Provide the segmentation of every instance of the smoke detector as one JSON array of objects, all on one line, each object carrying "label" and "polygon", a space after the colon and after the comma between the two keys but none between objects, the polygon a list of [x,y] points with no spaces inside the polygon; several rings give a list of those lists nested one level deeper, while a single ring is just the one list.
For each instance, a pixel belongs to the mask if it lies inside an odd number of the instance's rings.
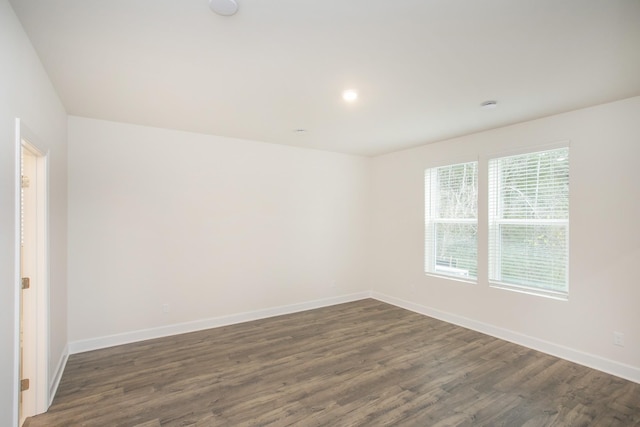
[{"label": "smoke detector", "polygon": [[223,16],[229,16],[233,15],[237,12],[238,8],[238,4],[237,4],[236,0],[209,0],[209,7],[216,13]]}]

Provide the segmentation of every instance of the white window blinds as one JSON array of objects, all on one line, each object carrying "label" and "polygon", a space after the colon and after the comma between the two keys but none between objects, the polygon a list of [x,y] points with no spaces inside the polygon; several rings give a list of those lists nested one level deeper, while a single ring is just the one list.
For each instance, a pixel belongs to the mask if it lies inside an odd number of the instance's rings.
[{"label": "white window blinds", "polygon": [[569,203],[569,148],[564,148],[493,159],[489,160],[489,282],[502,286],[527,290],[551,296],[566,296],[568,291]]},{"label": "white window blinds", "polygon": [[425,172],[425,272],[473,280],[477,279],[477,226],[478,166],[477,162],[471,162],[428,169]]}]

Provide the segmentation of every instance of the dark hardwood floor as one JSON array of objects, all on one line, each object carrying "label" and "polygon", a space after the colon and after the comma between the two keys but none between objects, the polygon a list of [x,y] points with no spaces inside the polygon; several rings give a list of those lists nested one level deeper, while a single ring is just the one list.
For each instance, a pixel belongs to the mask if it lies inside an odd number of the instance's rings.
[{"label": "dark hardwood floor", "polygon": [[48,413],[26,420],[27,427],[78,426],[388,426],[640,426],[640,385],[507,342],[370,299],[305,312],[73,355],[69,359],[55,399]]}]

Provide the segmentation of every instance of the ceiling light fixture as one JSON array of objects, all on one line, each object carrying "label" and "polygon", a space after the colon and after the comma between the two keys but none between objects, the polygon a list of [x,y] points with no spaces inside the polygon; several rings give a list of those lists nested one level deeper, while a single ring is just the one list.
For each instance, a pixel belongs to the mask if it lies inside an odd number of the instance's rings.
[{"label": "ceiling light fixture", "polygon": [[209,0],[209,7],[216,13],[223,16],[229,16],[233,15],[237,12],[238,8],[238,4],[237,4],[236,0]]},{"label": "ceiling light fixture", "polygon": [[358,99],[358,94],[355,90],[349,89],[350,90],[345,90],[342,94],[343,99],[348,102],[353,102]]},{"label": "ceiling light fixture", "polygon": [[493,100],[489,100],[482,103],[481,104],[481,108],[486,110],[493,109],[497,108],[497,101]]}]

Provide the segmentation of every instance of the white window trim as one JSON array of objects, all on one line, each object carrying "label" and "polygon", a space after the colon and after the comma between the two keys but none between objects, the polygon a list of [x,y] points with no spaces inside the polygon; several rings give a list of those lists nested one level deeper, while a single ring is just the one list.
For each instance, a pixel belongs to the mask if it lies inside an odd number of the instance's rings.
[{"label": "white window trim", "polygon": [[[570,246],[568,241],[566,246],[567,250],[566,291],[561,292],[537,288],[506,283],[490,278],[491,272],[495,267],[491,263],[490,247],[491,241],[496,237],[491,235],[491,205],[487,206],[488,217],[486,225],[488,228],[487,250],[488,272],[487,280],[491,288],[512,291],[537,296],[545,297],[564,301],[568,301],[568,297],[570,292]],[[571,141],[567,140],[547,144],[523,147],[515,150],[511,150],[492,153],[486,156],[481,156],[479,163],[479,169],[481,165],[488,167],[491,161],[498,158],[522,155],[544,151],[548,151],[556,149],[566,148],[571,151]],[[564,223],[566,228],[566,237],[570,242],[570,231],[571,203],[569,203],[569,215],[568,219],[535,219],[529,220],[501,219],[495,220],[495,225],[506,224],[530,223],[545,224],[560,224]],[[488,168],[486,177],[487,179],[486,196],[488,201],[491,189],[489,188],[490,176],[491,171]],[[483,192],[479,189],[479,197]],[[571,173],[568,178],[571,182]],[[500,240],[496,239],[496,243]]]},{"label": "white window trim", "polygon": [[[429,218],[435,217],[435,207],[426,198],[426,192],[423,186],[423,205],[426,208],[423,212],[424,228],[423,232],[424,246],[424,260],[423,269],[426,276],[456,281],[468,284],[475,284],[479,283],[479,277],[470,277],[451,275],[435,272],[435,257],[431,256],[435,248],[433,247],[428,247],[426,239],[428,229],[431,228],[431,233],[434,233],[436,223],[464,223],[480,225],[480,204],[478,204],[478,217],[474,219],[463,218],[457,219],[433,219],[427,222],[427,211],[426,207],[429,206]],[[481,159],[479,155],[462,156],[447,160],[431,162],[423,168],[423,180],[426,175],[426,172],[437,168],[473,162],[477,163],[478,178],[478,191],[481,192]],[[429,179],[430,186],[430,195],[436,188],[436,184],[434,179]],[[477,249],[480,248],[479,241]],[[478,256],[478,262],[481,257]]]}]

